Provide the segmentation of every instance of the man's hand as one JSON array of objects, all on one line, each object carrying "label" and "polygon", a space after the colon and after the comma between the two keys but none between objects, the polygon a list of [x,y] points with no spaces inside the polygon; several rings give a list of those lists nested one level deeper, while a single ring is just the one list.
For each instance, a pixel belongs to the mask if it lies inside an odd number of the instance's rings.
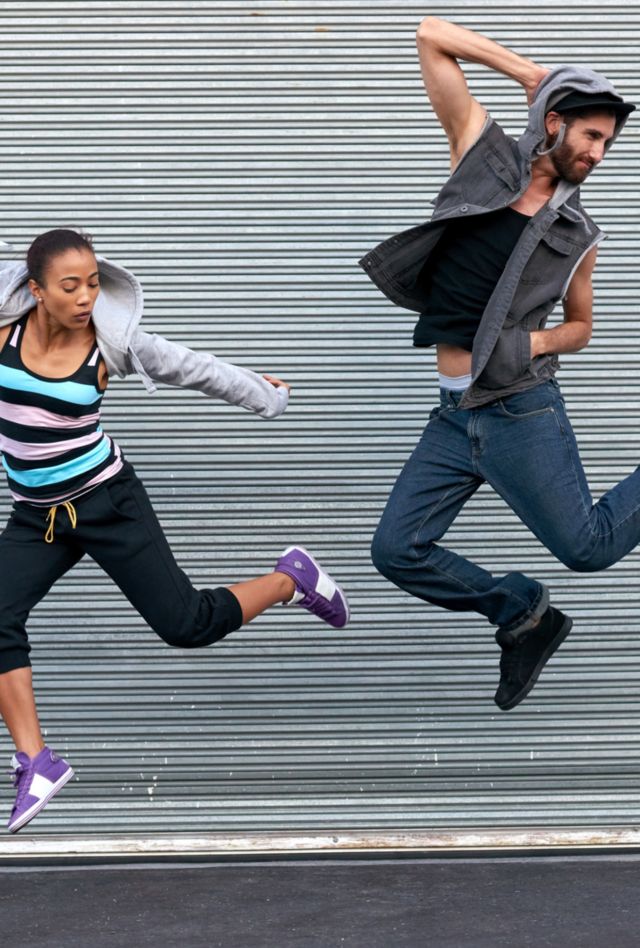
[{"label": "man's hand", "polygon": [[526,92],[528,105],[531,106],[534,100],[536,92],[540,84],[543,80],[551,71],[550,69],[540,66],[535,66],[536,72],[531,75],[523,84]]},{"label": "man's hand", "polygon": [[591,326],[589,322],[576,319],[547,330],[538,330],[530,333],[531,347],[531,359],[544,355],[570,353],[577,352],[586,346],[591,339]]},{"label": "man's hand", "polygon": [[551,329],[530,332],[532,359],[540,355],[576,352],[585,347],[591,339],[593,298],[592,276],[597,256],[597,246],[591,249],[584,257],[574,274],[563,302],[564,312],[564,323]]}]

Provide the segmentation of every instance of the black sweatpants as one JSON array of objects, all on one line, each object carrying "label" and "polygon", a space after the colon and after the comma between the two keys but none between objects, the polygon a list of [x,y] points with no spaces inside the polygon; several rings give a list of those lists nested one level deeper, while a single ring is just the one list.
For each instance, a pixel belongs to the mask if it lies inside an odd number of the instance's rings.
[{"label": "black sweatpants", "polygon": [[144,488],[131,465],[125,461],[123,470],[102,485],[74,501],[78,524],[73,529],[67,510],[60,504],[56,513],[53,543],[45,542],[48,508],[16,502],[5,530],[0,536],[0,673],[29,665],[29,645],[25,626],[30,610],[40,601],[55,582],[86,554],[93,558],[116,583],[153,630],[169,645],[185,648],[206,646],[222,638],[242,625],[242,610],[236,597],[226,588],[196,590],[184,572],[178,567]]}]

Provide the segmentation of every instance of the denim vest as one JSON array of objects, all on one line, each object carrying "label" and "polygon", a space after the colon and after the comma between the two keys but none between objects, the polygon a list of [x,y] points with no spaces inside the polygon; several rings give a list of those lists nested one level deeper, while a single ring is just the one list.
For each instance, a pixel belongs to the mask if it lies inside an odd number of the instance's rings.
[{"label": "denim vest", "polygon": [[[577,187],[561,180],[553,197],[528,221],[485,308],[474,339],[472,354],[472,380],[459,405],[471,409],[532,387],[554,375],[559,365],[557,355],[545,355],[530,359],[530,332],[543,328],[550,313],[566,293],[573,274],[586,253],[605,236],[582,208]],[[430,221],[386,239],[360,261],[360,265],[384,294],[397,305],[422,313],[427,300],[417,278],[445,229],[448,220],[482,214],[511,205],[526,191],[531,179],[530,165],[517,141],[506,134],[490,116],[479,137],[466,152],[434,202],[435,209]]]}]

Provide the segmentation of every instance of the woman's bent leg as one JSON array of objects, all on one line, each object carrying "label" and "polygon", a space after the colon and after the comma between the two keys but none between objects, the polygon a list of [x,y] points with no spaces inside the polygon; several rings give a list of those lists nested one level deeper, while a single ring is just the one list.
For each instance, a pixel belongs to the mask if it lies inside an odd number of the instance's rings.
[{"label": "woman's bent leg", "polygon": [[38,718],[33,688],[31,667],[22,667],[0,674],[0,713],[10,734],[17,751],[21,751],[33,758],[45,747]]},{"label": "woman's bent leg", "polygon": [[46,512],[18,504],[0,538],[0,712],[17,749],[33,757],[41,751],[44,745],[37,714],[32,682],[26,624],[30,610],[40,601],[56,580],[77,562],[82,554],[74,548],[63,544],[54,545],[45,543],[42,525]]}]

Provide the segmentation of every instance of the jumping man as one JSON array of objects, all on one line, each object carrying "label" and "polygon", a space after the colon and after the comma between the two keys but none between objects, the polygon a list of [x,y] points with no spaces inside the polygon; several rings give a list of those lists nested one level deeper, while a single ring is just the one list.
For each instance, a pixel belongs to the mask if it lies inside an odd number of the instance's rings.
[{"label": "jumping man", "polygon": [[[575,571],[601,571],[621,559],[640,542],[640,468],[593,503],[555,374],[559,354],[578,351],[590,342],[592,315],[592,274],[602,233],[581,205],[579,187],[602,160],[632,111],[605,77],[582,67],[562,66],[549,70],[471,31],[430,16],[418,28],[418,49],[428,97],[450,143],[451,175],[438,195],[432,220],[386,240],[360,262],[366,272],[393,302],[419,313],[413,345],[436,346],[441,398],[392,492],[372,544],[373,563],[381,573],[410,594],[453,611],[474,610],[497,626],[496,639],[502,651],[496,702],[503,711],[515,707],[530,691],[547,661],[569,633],[573,620],[549,604],[549,592],[538,580],[516,571],[498,577],[437,544],[464,504],[485,481],[489,483],[539,539],[564,564]],[[507,135],[469,91],[458,60],[482,64],[520,83],[530,107],[527,129],[517,140]],[[545,322],[559,300],[563,301],[564,323],[546,330]]]}]

